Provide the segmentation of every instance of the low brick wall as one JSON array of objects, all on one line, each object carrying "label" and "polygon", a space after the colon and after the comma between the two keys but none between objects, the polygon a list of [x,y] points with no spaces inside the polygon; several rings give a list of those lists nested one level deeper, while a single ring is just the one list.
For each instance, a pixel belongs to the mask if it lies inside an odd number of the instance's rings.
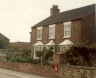
[{"label": "low brick wall", "polygon": [[55,72],[54,69],[55,68],[44,66],[36,65],[26,64],[22,63],[8,62],[4,61],[0,61],[0,67],[3,68],[14,70],[21,71],[29,73],[33,73],[36,74],[50,77],[55,78],[59,78],[59,73]]},{"label": "low brick wall", "polygon": [[59,69],[60,68],[59,70],[60,78],[96,78],[96,68],[94,67],[87,67],[79,66],[65,65],[60,65]]}]

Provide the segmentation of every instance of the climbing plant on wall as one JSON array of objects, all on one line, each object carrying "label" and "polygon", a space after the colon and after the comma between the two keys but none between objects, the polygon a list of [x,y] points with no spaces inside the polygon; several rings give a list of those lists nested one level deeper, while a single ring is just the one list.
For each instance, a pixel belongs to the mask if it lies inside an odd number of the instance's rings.
[{"label": "climbing plant on wall", "polygon": [[92,62],[94,58],[95,61],[96,57],[96,45],[92,45],[80,44],[81,45],[77,45],[70,47],[69,51],[67,53],[67,63],[72,64],[70,65],[74,65],[87,66],[92,66]]}]

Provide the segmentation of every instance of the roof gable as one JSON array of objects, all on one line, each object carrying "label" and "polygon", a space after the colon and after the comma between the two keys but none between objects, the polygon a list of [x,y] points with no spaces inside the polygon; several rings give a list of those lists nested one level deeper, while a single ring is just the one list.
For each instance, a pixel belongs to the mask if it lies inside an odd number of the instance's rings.
[{"label": "roof gable", "polygon": [[51,16],[47,18],[33,26],[33,27],[37,27],[47,25],[61,22],[68,21],[75,19],[77,19],[85,16],[93,12],[94,10],[95,12],[95,4],[91,5],[79,8],[67,11],[62,12]]}]

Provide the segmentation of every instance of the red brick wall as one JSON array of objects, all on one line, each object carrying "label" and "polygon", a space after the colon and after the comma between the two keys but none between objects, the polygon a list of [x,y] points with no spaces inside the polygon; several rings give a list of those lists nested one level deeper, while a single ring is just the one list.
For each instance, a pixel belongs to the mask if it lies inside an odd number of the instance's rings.
[{"label": "red brick wall", "polygon": [[22,63],[8,62],[4,61],[0,61],[0,67],[9,69],[21,71],[29,73],[33,73],[36,74],[50,77],[55,78],[59,78],[59,73],[54,71],[54,68],[45,66],[36,65],[26,64]]},{"label": "red brick wall", "polygon": [[55,57],[55,64],[59,64],[58,65],[62,64],[66,64],[66,58],[67,60],[66,55],[67,54],[56,54]]},{"label": "red brick wall", "polygon": [[82,36],[81,40],[84,41],[88,40],[92,43],[96,43],[96,34],[95,21],[96,23],[95,18],[95,12],[92,12],[92,13],[82,18],[81,23],[82,23],[82,27],[81,36]]}]

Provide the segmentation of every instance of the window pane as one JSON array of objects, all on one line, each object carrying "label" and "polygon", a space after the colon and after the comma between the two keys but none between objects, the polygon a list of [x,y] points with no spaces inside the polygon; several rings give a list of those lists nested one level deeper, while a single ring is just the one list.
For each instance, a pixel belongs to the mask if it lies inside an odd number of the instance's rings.
[{"label": "window pane", "polygon": [[50,28],[50,33],[54,33],[55,31],[55,29],[54,28]]},{"label": "window pane", "polygon": [[64,52],[66,48],[67,47],[61,47],[61,52]]},{"label": "window pane", "polygon": [[42,32],[42,30],[38,30],[38,34],[41,34]]},{"label": "window pane", "polygon": [[66,26],[65,27],[65,31],[70,31],[70,25]]},{"label": "window pane", "polygon": [[42,30],[38,30],[38,38],[42,38]]},{"label": "window pane", "polygon": [[50,36],[51,38],[56,36],[55,35],[54,33],[50,33]]},{"label": "window pane", "polygon": [[65,36],[70,36],[70,31],[65,31]]},{"label": "window pane", "polygon": [[38,47],[35,47],[35,51],[38,51]]},{"label": "window pane", "polygon": [[55,27],[50,27],[50,31],[49,32],[50,38],[55,37]]},{"label": "window pane", "polygon": [[68,25],[64,27],[64,31],[65,29],[64,33],[65,35],[63,36],[70,36],[71,34],[71,27],[72,26]]},{"label": "window pane", "polygon": [[39,47],[40,52],[41,51],[41,47]]},{"label": "window pane", "polygon": [[41,35],[38,35],[38,38],[41,38]]},{"label": "window pane", "polygon": [[42,32],[42,30],[39,30],[40,35]]}]

